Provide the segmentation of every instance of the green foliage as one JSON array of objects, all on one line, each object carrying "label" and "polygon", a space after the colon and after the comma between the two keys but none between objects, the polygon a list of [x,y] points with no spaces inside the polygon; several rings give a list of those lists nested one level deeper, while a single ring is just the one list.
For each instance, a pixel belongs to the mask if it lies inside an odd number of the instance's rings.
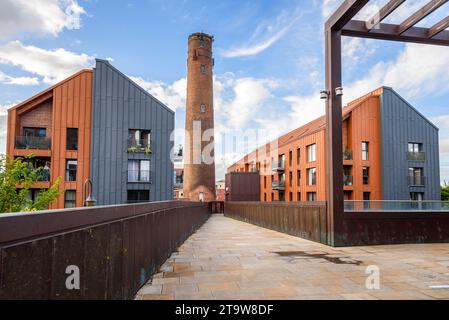
[{"label": "green foliage", "polygon": [[145,153],[148,155],[151,155],[152,151],[150,147],[148,145],[145,149]]},{"label": "green foliage", "polygon": [[0,156],[0,213],[5,213],[44,210],[60,196],[65,191],[59,190],[60,178],[47,190],[41,190],[34,202],[27,199],[28,194],[31,187],[35,182],[42,181],[46,174],[43,168],[34,168],[26,161],[33,158],[33,156],[28,156],[24,159],[20,158],[11,160],[5,156]]},{"label": "green foliage", "polygon": [[446,185],[441,187],[441,193],[442,201],[449,201],[449,185]]}]

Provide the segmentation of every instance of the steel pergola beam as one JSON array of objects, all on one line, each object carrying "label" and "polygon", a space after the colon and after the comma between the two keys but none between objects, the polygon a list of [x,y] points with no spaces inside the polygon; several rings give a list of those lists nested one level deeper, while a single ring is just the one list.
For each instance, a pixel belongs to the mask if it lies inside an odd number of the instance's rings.
[{"label": "steel pergola beam", "polygon": [[[406,42],[433,45],[449,46],[449,31],[446,31],[444,27],[440,29],[436,28],[432,32],[432,29],[417,27],[413,27],[403,34],[398,34],[396,31],[399,25],[389,24],[380,24],[377,28],[370,30],[367,29],[364,21],[352,20],[342,29],[342,35],[346,36],[384,40]],[[449,24],[449,16],[447,21],[445,22]]]},{"label": "steel pergola beam", "polygon": [[370,0],[346,0],[337,10],[327,21],[325,27],[327,29],[331,29],[338,30],[342,28],[362,9]]},{"label": "steel pergola beam", "polygon": [[436,10],[443,5],[449,1],[449,0],[432,0],[412,15],[399,25],[398,32],[399,35],[402,34],[414,26],[419,22],[425,18]]},{"label": "steel pergola beam", "polygon": [[449,17],[441,21],[430,29],[415,27],[417,23],[449,1],[449,0],[433,0],[407,19],[401,25],[380,23],[391,14],[404,2],[403,0],[389,1],[371,21],[362,21],[352,20],[370,0],[345,0],[325,24],[326,70],[326,150],[326,178],[327,224],[328,244],[335,246],[345,245],[345,227],[344,222],[345,218],[343,192],[343,164],[342,131],[342,97],[337,93],[342,91],[336,89],[342,86],[342,49],[341,42],[342,36],[348,36],[397,41],[449,46],[449,31],[445,31]]},{"label": "steel pergola beam", "polygon": [[385,6],[380,9],[378,13],[377,13],[370,19],[366,22],[366,26],[368,30],[370,30],[377,26],[392,13],[402,4],[407,0],[390,0]]},{"label": "steel pergola beam", "polygon": [[440,21],[430,28],[428,32],[428,37],[431,38],[435,37],[437,35],[443,32],[445,32],[449,34],[449,31],[445,31],[445,29],[449,27],[449,16],[444,19]]}]

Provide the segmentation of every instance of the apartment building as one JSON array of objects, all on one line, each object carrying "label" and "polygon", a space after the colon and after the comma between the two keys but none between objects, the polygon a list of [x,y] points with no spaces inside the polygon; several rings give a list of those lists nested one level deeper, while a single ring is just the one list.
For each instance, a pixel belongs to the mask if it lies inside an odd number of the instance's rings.
[{"label": "apartment building", "polygon": [[[421,114],[391,88],[382,87],[348,104],[343,110],[343,134],[344,196],[346,200],[440,200],[439,137],[438,128]],[[277,150],[269,150],[272,144],[268,144],[247,155],[241,160],[228,168],[228,172],[260,172],[261,201],[326,201],[326,170],[325,166],[326,148],[326,121],[324,116],[280,137],[277,141]]]},{"label": "apartment building", "polygon": [[62,178],[61,187],[66,192],[50,208],[69,208],[83,206],[85,197],[84,186],[88,179],[92,180],[93,193],[98,205],[103,205],[166,200],[172,199],[173,181],[173,165],[169,156],[174,144],[170,140],[170,135],[174,127],[174,112],[160,102],[111,65],[108,61],[97,59],[95,68],[91,70],[82,70],[66,79],[8,110],[8,124],[7,153],[10,158],[24,157],[31,154],[35,156],[32,165],[36,167],[43,167],[48,174],[44,175],[43,179],[32,187],[29,198],[34,199],[40,190],[48,188],[58,177]]}]

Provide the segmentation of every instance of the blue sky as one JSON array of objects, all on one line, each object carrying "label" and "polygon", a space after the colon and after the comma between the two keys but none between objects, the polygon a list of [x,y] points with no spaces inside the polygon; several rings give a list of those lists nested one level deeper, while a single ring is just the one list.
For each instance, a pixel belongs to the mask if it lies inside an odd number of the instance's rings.
[{"label": "blue sky", "polygon": [[[5,108],[29,97],[81,68],[93,66],[95,57],[110,59],[114,65],[176,111],[176,127],[184,127],[187,38],[190,33],[203,31],[214,35],[215,75],[215,103],[217,132],[234,131],[240,138],[245,130],[262,130],[269,139],[301,125],[322,114],[324,109],[318,93],[324,87],[323,42],[323,24],[330,12],[340,4],[342,0],[299,0],[255,1],[230,0],[214,1],[192,0],[137,0],[121,1],[91,0],[41,0],[32,2],[24,0],[5,0],[0,3],[0,153],[5,151]],[[449,63],[449,49],[445,48],[355,39],[344,39],[344,81],[346,102],[383,85],[391,86],[440,127],[442,178],[449,181],[449,72],[445,72]],[[221,178],[226,167],[254,146],[252,140],[246,148],[239,140],[237,148],[227,148],[222,152],[226,139],[217,134],[217,177]],[[422,5],[427,0],[408,0],[395,15],[388,18],[390,22],[398,22]],[[449,13],[449,3],[419,25],[429,26]],[[373,0],[371,4],[360,13],[359,18],[367,17],[387,0]]]}]

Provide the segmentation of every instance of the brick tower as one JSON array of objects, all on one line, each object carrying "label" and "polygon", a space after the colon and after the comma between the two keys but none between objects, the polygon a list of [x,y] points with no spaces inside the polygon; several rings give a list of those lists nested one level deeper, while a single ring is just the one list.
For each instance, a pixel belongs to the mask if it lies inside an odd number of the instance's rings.
[{"label": "brick tower", "polygon": [[213,37],[203,33],[195,33],[189,36],[188,43],[188,67],[187,90],[186,121],[185,161],[184,168],[184,197],[193,201],[211,201],[215,200],[215,166],[213,145],[214,141],[213,78],[213,64],[212,49]]}]

